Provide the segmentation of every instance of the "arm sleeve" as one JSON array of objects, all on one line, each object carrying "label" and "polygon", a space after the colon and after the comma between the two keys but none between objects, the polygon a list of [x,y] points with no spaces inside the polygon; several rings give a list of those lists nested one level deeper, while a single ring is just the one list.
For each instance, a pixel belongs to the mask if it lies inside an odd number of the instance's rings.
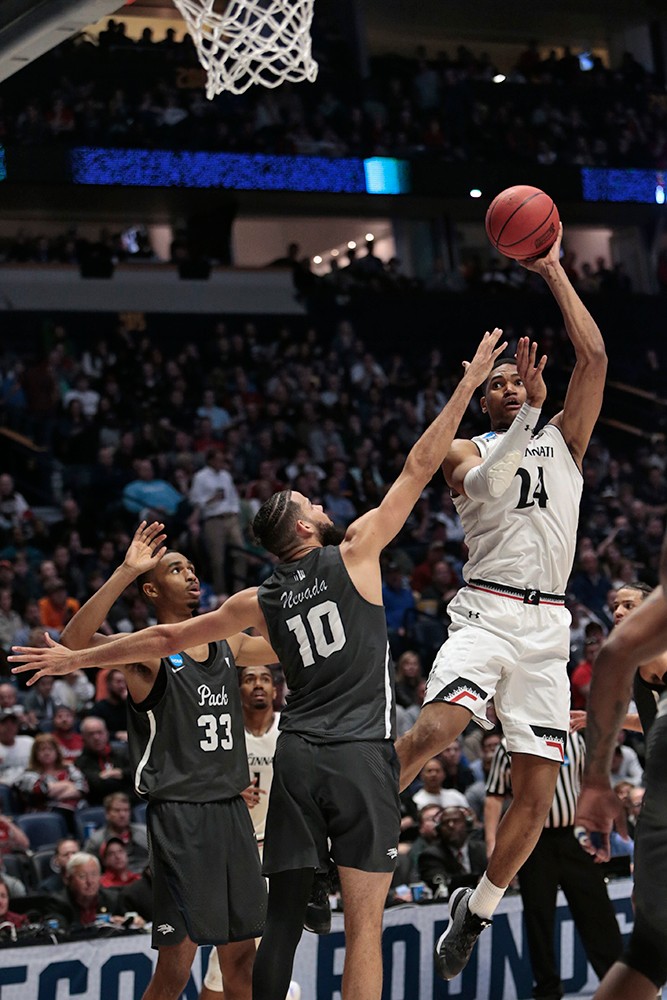
[{"label": "arm sleeve", "polygon": [[498,498],[504,494],[509,487],[518,469],[526,447],[531,440],[541,412],[541,408],[532,407],[524,403],[515,418],[511,426],[481,464],[469,470],[464,477],[463,484],[465,495],[471,499],[479,501],[487,501]]}]

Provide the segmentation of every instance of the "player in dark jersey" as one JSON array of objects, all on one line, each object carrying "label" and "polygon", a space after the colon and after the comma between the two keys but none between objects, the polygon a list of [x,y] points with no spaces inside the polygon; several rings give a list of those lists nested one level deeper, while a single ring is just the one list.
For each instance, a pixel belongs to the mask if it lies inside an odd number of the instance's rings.
[{"label": "player in dark jersey", "polygon": [[[265,891],[252,824],[240,793],[250,785],[241,703],[235,663],[258,666],[277,659],[265,640],[240,634],[223,641],[190,644],[168,658],[148,657],[131,665],[121,665],[128,683],[128,734],[136,792],[148,797],[147,821],[151,856],[154,911],[153,942],[159,953],[155,974],[143,1000],[176,1000],[185,988],[198,944],[216,944],[224,974],[227,999],[250,1000],[255,937],[262,931],[265,912]],[[161,622],[188,621],[199,607],[199,584],[192,565],[182,554],[164,549],[163,524],[141,524],[120,567],[69,623],[62,636],[63,643],[73,649],[112,644],[122,636],[95,634],[115,600],[138,577]]]},{"label": "player in dark jersey", "polygon": [[[195,643],[203,643],[253,626],[276,648],[290,689],[276,751],[264,850],[264,871],[269,877],[269,904],[266,927],[253,972],[253,1000],[273,1000],[286,994],[315,870],[328,864],[328,838],[339,873],[344,907],[346,946],[342,993],[345,1000],[379,1000],[382,990],[381,934],[383,909],[396,860],[399,834],[398,765],[393,746],[394,722],[393,684],[381,590],[380,553],[402,527],[418,498],[439,467],[476,386],[481,383],[506,345],[498,346],[501,330],[486,334],[447,405],[413,447],[401,473],[377,509],[368,512],[348,527],[342,541],[325,511],[302,494],[288,490],[273,495],[257,513],[253,527],[258,540],[281,561],[263,586],[236,593],[219,609],[190,622],[159,625],[117,642],[113,662],[160,657]],[[43,663],[37,663],[32,648],[17,657],[46,672],[69,672],[84,656],[53,646]],[[108,650],[96,649],[85,653],[87,665],[111,662]]]},{"label": "player in dark jersey", "polygon": [[633,687],[647,748],[644,780],[646,789],[635,833],[634,878],[635,924],[621,960],[611,968],[596,991],[595,1000],[652,1000],[667,980],[667,688],[667,599],[667,534],[662,549],[660,586],[642,601],[643,592],[630,585],[618,589],[617,595],[636,596],[623,621],[617,624],[599,652],[594,669],[587,714],[587,762],[575,821],[590,835],[582,844],[599,861],[609,860],[612,824],[625,835],[626,818],[622,804],[610,785],[611,760]]}]

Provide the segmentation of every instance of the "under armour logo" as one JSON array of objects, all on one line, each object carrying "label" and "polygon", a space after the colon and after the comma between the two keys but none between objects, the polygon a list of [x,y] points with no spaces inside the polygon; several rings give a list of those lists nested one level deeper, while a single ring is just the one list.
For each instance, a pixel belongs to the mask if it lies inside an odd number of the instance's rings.
[{"label": "under armour logo", "polygon": [[397,858],[398,852],[397,848],[391,848],[388,849],[386,853],[388,857],[389,857],[393,860]]},{"label": "under armour logo", "polygon": [[480,614],[481,613],[470,610],[469,609],[468,614],[469,619],[474,619],[472,618],[478,619],[480,618]]},{"label": "under armour logo", "polygon": [[157,930],[160,933],[164,935],[174,932],[174,927],[168,923],[165,923],[158,925]]}]

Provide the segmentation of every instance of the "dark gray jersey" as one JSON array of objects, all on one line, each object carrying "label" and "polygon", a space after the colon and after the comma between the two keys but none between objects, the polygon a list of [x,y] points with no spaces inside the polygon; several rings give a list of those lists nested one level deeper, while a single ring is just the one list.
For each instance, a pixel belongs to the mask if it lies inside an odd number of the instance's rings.
[{"label": "dark gray jersey", "polygon": [[135,703],[128,697],[128,736],[136,791],[155,799],[201,803],[229,799],[240,793],[250,782],[243,720],[235,661],[227,642],[209,643],[209,656],[205,662],[197,662],[183,652],[163,659],[151,694],[142,703]]},{"label": "dark gray jersey", "polygon": [[271,644],[278,654],[290,692],[281,717],[280,730],[297,733],[315,741],[379,740],[393,738],[395,714],[392,665],[389,654],[384,607],[369,603],[359,594],[349,576],[337,547],[328,546],[314,550],[297,562],[280,564],[258,591],[259,603],[267,623]]}]

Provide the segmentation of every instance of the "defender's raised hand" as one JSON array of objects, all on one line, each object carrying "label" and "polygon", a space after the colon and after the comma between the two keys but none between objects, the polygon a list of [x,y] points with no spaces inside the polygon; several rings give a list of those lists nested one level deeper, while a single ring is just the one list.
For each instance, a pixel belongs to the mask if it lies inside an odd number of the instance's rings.
[{"label": "defender's raised hand", "polygon": [[548,358],[545,354],[537,362],[537,342],[531,343],[529,337],[520,337],[517,345],[516,360],[518,373],[524,384],[527,395],[527,401],[532,407],[540,408],[546,398],[547,390],[542,376]]},{"label": "defender's raised hand", "polygon": [[492,368],[494,362],[508,346],[507,341],[497,344],[503,333],[502,329],[496,328],[491,333],[487,331],[484,335],[471,362],[463,360],[464,375],[473,378],[476,385],[480,385],[486,379]]},{"label": "defender's raised hand", "polygon": [[124,566],[138,576],[151,570],[157,565],[167,550],[166,546],[162,544],[167,536],[163,532],[164,524],[155,521],[149,525],[143,520],[136,530],[125,555]]}]

